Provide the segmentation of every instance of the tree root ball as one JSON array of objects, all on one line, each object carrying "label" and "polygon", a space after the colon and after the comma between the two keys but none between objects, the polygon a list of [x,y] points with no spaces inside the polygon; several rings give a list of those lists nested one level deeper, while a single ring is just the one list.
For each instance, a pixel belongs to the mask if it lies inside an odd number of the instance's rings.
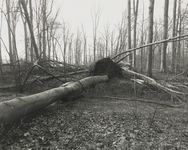
[{"label": "tree root ball", "polygon": [[104,58],[100,60],[99,60],[95,63],[93,68],[91,70],[90,68],[89,74],[90,76],[105,75],[109,75],[107,76],[111,79],[112,78],[118,77],[116,78],[122,78],[123,76],[122,70],[120,66],[114,62],[109,58]]}]

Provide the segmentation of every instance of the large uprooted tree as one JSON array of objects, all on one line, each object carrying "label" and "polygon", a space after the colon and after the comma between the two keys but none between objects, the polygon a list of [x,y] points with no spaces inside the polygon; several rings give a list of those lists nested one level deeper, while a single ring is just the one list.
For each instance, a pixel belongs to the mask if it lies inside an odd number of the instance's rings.
[{"label": "large uprooted tree", "polygon": [[97,61],[93,67],[89,72],[90,76],[80,80],[76,82],[69,82],[59,87],[49,90],[36,94],[28,96],[23,97],[19,97],[8,101],[2,102],[0,104],[0,111],[1,109],[0,118],[0,124],[4,124],[11,123],[25,117],[25,116],[48,106],[58,101],[68,97],[73,94],[78,94],[82,91],[86,89],[85,88],[89,86],[93,86],[99,83],[108,81],[113,78],[122,78],[126,75],[130,75],[130,74],[134,76],[134,82],[138,82],[137,81],[135,77],[137,77],[143,81],[144,82],[139,82],[137,83],[142,84],[146,83],[156,87],[162,90],[181,101],[186,97],[186,94],[180,91],[177,91],[173,89],[174,88],[166,85],[168,84],[163,84],[163,85],[157,82],[153,79],[139,73],[130,70],[123,66],[118,65],[117,63],[113,61],[109,58],[104,58],[104,59]]}]

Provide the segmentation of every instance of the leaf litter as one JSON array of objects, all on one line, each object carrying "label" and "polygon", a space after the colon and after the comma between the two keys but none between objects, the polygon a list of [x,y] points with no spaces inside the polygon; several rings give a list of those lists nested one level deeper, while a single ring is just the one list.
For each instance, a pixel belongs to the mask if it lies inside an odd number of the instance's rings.
[{"label": "leaf litter", "polygon": [[[130,87],[126,87],[126,82],[122,82],[120,87],[116,86],[116,81],[97,85],[94,89],[89,89],[84,93],[84,97],[76,101],[64,103],[62,103],[58,109],[54,111],[44,111],[36,112],[36,117],[28,121],[22,123],[18,126],[14,125],[10,128],[6,134],[3,127],[0,128],[1,134],[0,149],[4,150],[13,149],[69,149],[92,150],[99,149],[104,150],[127,149],[131,150],[162,149],[166,150],[171,149],[188,149],[188,128],[187,124],[188,122],[186,104],[180,108],[171,108],[139,102],[114,99],[104,98],[106,95],[111,96],[131,98],[133,96],[131,92]],[[136,96],[153,100],[156,100],[156,95],[154,98],[151,93],[147,95],[136,95]]]}]

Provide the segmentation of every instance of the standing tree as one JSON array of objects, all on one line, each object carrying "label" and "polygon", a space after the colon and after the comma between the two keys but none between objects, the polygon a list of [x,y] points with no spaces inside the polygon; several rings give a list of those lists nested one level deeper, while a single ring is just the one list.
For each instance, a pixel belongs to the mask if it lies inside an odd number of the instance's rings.
[{"label": "standing tree", "polygon": [[39,39],[37,39],[39,50],[40,56],[42,52],[42,34],[41,36],[42,32],[41,26],[43,25],[41,25],[42,19],[42,7],[41,9],[42,4],[42,0],[38,0],[40,1],[35,1],[35,4],[36,10],[34,11],[35,13],[36,26],[37,32],[37,38]]},{"label": "standing tree", "polygon": [[[56,21],[57,18],[59,14],[60,9],[58,9],[54,17],[55,18],[51,18],[51,16],[48,20],[47,25],[47,36],[48,50],[48,60],[52,59],[51,58],[51,52],[53,40],[54,35],[55,36],[57,29],[61,28],[60,27],[60,23]],[[50,14],[49,12],[48,16]],[[52,5],[51,6],[52,8]]]},{"label": "standing tree", "polygon": [[[141,33],[141,41],[140,41],[142,46],[143,44],[144,46],[144,2],[143,4],[143,9],[142,20]],[[142,48],[140,54],[140,71],[142,74],[143,68],[143,54],[144,48]]]},{"label": "standing tree", "polygon": [[75,41],[75,48],[74,52],[75,56],[75,62],[78,66],[80,64],[81,58],[81,54],[80,56],[81,50],[81,43],[82,43],[81,39],[82,41],[81,37],[81,33],[78,27],[77,29],[77,33]]},{"label": "standing tree", "polygon": [[[149,21],[148,36],[148,44],[151,43],[152,43],[153,39],[153,21],[154,5],[154,1],[156,0],[150,0],[149,9]],[[152,77],[152,45],[150,46],[148,46],[147,51],[148,51],[147,66],[147,70],[146,72],[147,76]]]},{"label": "standing tree", "polygon": [[93,12],[91,12],[92,21],[93,25],[93,51],[94,63],[96,60],[96,51],[97,37],[97,28],[98,30],[99,21],[101,14],[101,10],[98,6],[98,8],[96,11],[95,8],[93,8]]},{"label": "standing tree", "polygon": [[[163,38],[164,40],[167,39],[168,29],[168,14],[169,0],[165,0],[164,3],[165,1],[164,8],[164,16],[163,31]],[[164,42],[162,45],[161,61],[160,71],[162,72],[166,72],[166,54],[167,42]]]},{"label": "standing tree", "polygon": [[87,41],[86,30],[85,32],[84,28],[82,24],[82,32],[83,36],[84,48],[84,65],[86,65],[87,61]]},{"label": "standing tree", "polygon": [[43,33],[42,31],[43,35],[43,59],[47,60],[46,59],[46,0],[43,0],[42,10],[43,14],[42,12],[43,16],[43,23],[42,21],[43,29]]},{"label": "standing tree", "polygon": [[127,47],[127,34],[128,30],[127,25],[127,21],[126,17],[127,19],[127,15],[128,14],[124,13],[123,12],[121,21],[118,25],[118,33],[119,31],[117,38],[114,40],[116,41],[115,44],[116,44],[114,54],[121,53],[119,52],[125,51],[125,50]]},{"label": "standing tree", "polygon": [[[27,23],[21,8],[21,7],[20,5],[21,17],[23,23],[24,29],[24,39],[25,49],[24,47],[25,51],[25,61],[28,62],[28,38],[27,27]],[[27,3],[26,4],[27,6]]]},{"label": "standing tree", "polygon": [[[172,36],[173,38],[176,34],[175,30],[176,28],[176,10],[177,0],[174,0],[173,13],[173,21],[172,32]],[[171,68],[173,72],[175,70],[175,66],[176,62],[175,63],[176,59],[176,52],[175,41],[173,41],[172,44],[172,57]]]},{"label": "standing tree", "polygon": [[[32,0],[29,0],[29,4],[30,16],[31,27],[33,31],[33,11],[32,4]],[[34,59],[33,54],[33,43],[31,39],[30,44],[31,44],[30,51],[31,62],[33,63],[34,60],[33,57]]]},{"label": "standing tree", "polygon": [[104,29],[105,30],[104,33],[105,31],[103,38],[104,36],[105,44],[105,56],[106,58],[109,54],[108,50],[109,40],[110,34],[109,29],[109,25],[108,23]]},{"label": "standing tree", "polygon": [[[138,8],[139,0],[136,1],[136,5],[135,2],[135,0],[133,0],[133,4],[134,18],[134,39],[133,44],[135,49],[136,47],[136,36],[137,30],[136,32],[137,24],[137,20],[138,12]],[[133,67],[136,68],[136,49],[133,54]]]},{"label": "standing tree", "polygon": [[[127,23],[128,29],[128,50],[131,49],[131,4],[130,0],[127,1],[128,3],[127,7],[128,5],[128,14],[127,19],[128,23],[127,21],[128,25]],[[132,54],[129,55],[129,60],[132,66]]]},{"label": "standing tree", "polygon": [[73,38],[74,34],[71,34],[70,39],[69,37],[68,51],[69,51],[68,56],[68,61],[66,61],[70,64],[73,63],[73,50],[72,46],[73,42]]},{"label": "standing tree", "polygon": [[70,29],[69,25],[64,22],[66,21],[63,21],[63,42],[64,46],[63,51],[63,55],[64,67],[64,71],[66,71],[66,54],[67,46],[69,41],[70,33]]},{"label": "standing tree", "polygon": [[18,11],[19,7],[13,0],[11,8],[11,21],[12,21],[10,29],[11,30],[12,38],[12,58],[14,63],[15,63],[18,57],[17,49],[16,40],[16,28],[18,20]]},{"label": "standing tree", "polygon": [[37,59],[39,59],[38,47],[37,46],[34,35],[32,28],[31,22],[29,16],[25,1],[26,0],[19,0],[19,1],[21,4],[23,8],[27,22],[31,36],[31,39],[34,46],[35,54]]},{"label": "standing tree", "polygon": [[7,18],[8,30],[8,34],[9,48],[9,52],[10,62],[14,62],[13,61],[12,54],[13,56],[12,49],[12,42],[11,29],[11,25],[10,10],[10,0],[6,0],[7,14]]},{"label": "standing tree", "polygon": [[110,46],[111,44],[110,49],[110,55],[112,55],[114,51],[114,42],[115,44],[114,39],[114,31],[112,31],[110,37]]},{"label": "standing tree", "polygon": [[[0,70],[2,78],[3,78],[2,64],[3,63],[2,58],[2,52],[1,47],[2,49],[1,44],[1,40],[3,39],[0,38]],[[1,37],[2,26],[3,18],[3,13],[1,13],[0,27],[0,37]],[[3,2],[1,7],[2,9],[3,7]]]},{"label": "standing tree", "polygon": [[[181,8],[181,2],[182,4],[181,0],[179,0],[178,3],[178,19],[176,29],[180,37],[181,33],[182,27],[182,21],[184,17],[183,16],[182,12],[180,11],[182,11]],[[179,40],[177,42],[177,58],[176,56],[177,60],[176,58],[177,62],[175,63],[177,63],[175,67],[176,67],[176,71],[180,69],[181,65],[181,41],[179,37]]]}]

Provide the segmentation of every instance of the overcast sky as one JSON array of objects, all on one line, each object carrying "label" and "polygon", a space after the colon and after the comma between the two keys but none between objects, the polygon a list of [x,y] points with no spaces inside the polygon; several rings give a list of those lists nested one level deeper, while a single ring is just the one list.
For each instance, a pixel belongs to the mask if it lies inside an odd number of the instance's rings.
[{"label": "overcast sky", "polygon": [[[61,12],[58,19],[61,23],[64,19],[64,21],[70,23],[71,29],[72,32],[76,32],[77,27],[81,27],[81,24],[83,24],[88,36],[92,36],[92,24],[91,9],[99,7],[101,10],[101,14],[98,31],[102,33],[103,31],[104,33],[104,26],[108,23],[110,26],[110,30],[115,29],[119,22],[121,21],[122,17],[122,12],[126,10],[127,8],[127,0],[56,0],[53,11],[54,13],[60,6],[61,8]],[[23,53],[24,51],[23,47],[24,48],[22,44],[24,43],[23,38],[23,26],[20,18],[20,23],[18,23],[17,28],[17,41],[18,47]],[[164,0],[155,0],[155,4],[154,13],[156,19],[160,18],[159,17],[163,18],[163,16]],[[139,14],[137,14],[141,17],[143,13],[142,12],[144,6],[145,17],[146,19],[148,15],[148,4],[149,0],[139,0]],[[3,20],[3,28],[2,35],[3,39],[7,45],[8,48],[7,35],[7,25],[5,20]],[[169,15],[172,16],[173,0],[170,0],[170,2]],[[4,56],[6,52],[4,50],[3,55]],[[0,0],[0,6],[2,2],[2,1],[3,0]],[[133,1],[134,0],[131,0],[131,6]],[[47,1],[51,2],[51,0]],[[144,5],[143,4],[144,1]]]},{"label": "overcast sky", "polygon": [[[127,8],[127,0],[58,0],[56,4],[58,4],[58,6],[62,5],[61,17],[72,24],[73,28],[82,24],[83,24],[87,31],[92,30],[92,25],[91,10],[94,8],[100,7],[101,11],[101,15],[99,25],[99,31],[104,29],[104,26],[108,23],[112,29],[120,22],[122,18],[122,14]],[[139,1],[139,14],[141,17],[143,8],[144,7],[145,16],[147,17],[148,13],[148,4],[149,0],[140,0]],[[157,18],[163,11],[163,6],[164,0],[156,0],[155,3],[155,14]],[[131,6],[133,1],[134,0],[131,0]],[[144,6],[143,3],[143,1],[144,1]]]}]

